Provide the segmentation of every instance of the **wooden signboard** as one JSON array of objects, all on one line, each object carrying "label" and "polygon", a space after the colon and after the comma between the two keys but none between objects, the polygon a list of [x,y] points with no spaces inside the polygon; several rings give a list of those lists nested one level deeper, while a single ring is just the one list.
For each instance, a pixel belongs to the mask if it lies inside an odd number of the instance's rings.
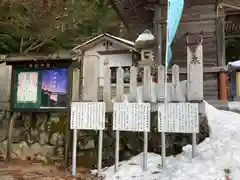
[{"label": "wooden signboard", "polygon": [[70,73],[69,68],[70,64],[68,63],[40,62],[33,62],[35,63],[17,64],[13,65],[13,69],[12,94],[12,109],[15,111],[48,111],[48,112],[53,110],[56,111],[67,111],[69,104],[69,97]]}]

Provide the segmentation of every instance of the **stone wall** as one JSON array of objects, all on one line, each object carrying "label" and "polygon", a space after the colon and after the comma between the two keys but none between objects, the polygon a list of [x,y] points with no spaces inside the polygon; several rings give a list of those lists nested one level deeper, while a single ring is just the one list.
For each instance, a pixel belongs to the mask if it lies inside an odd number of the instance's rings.
[{"label": "stone wall", "polygon": [[[64,158],[64,151],[65,131],[67,116],[66,114],[57,114],[53,113],[49,114],[39,113],[31,116],[29,114],[25,114],[20,119],[16,120],[13,135],[12,156],[18,158],[25,160],[27,159],[39,161],[47,163],[61,162]],[[77,164],[89,168],[95,168],[97,164],[98,133],[95,131],[78,131],[77,153]],[[143,149],[143,133],[125,132],[120,132],[120,160],[125,160],[130,158],[135,155],[139,154]],[[111,114],[107,116],[107,130],[104,131],[103,148],[103,166],[108,166],[114,164],[115,133],[112,129]],[[191,135],[175,134],[166,134],[167,150],[168,155],[174,155],[180,153],[184,145],[191,144]],[[161,153],[161,134],[156,131],[157,120],[157,116],[153,113],[151,117],[152,125],[151,133],[149,133],[149,152]],[[4,158],[6,154],[8,127],[9,120],[6,118],[1,119],[4,113],[0,113],[0,156]],[[200,132],[198,135],[198,143],[204,140],[209,134],[209,130],[207,121],[204,117],[201,122]],[[71,143],[69,147],[72,147]]]},{"label": "stone wall", "polygon": [[[40,113],[32,115],[26,113],[20,118],[16,120],[12,135],[12,143],[13,141],[12,150],[12,157],[16,157],[25,160],[29,159],[30,160],[34,160],[46,162],[46,163],[58,159],[63,159],[64,149],[64,136],[66,121],[67,117],[66,114],[49,114]],[[9,122],[9,118],[3,118],[0,123],[0,154],[2,157],[6,157],[7,145],[7,138]]]}]

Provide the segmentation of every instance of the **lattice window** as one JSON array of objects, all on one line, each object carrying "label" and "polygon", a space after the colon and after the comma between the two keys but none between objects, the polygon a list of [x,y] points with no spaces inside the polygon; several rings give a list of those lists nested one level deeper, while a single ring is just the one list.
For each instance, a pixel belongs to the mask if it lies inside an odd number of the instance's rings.
[{"label": "lattice window", "polygon": [[[130,66],[124,66],[122,67],[124,71],[124,82],[125,84],[129,84],[130,82]],[[109,68],[111,69],[111,82],[112,84],[116,84],[117,75],[117,71],[118,67],[113,67]]]}]

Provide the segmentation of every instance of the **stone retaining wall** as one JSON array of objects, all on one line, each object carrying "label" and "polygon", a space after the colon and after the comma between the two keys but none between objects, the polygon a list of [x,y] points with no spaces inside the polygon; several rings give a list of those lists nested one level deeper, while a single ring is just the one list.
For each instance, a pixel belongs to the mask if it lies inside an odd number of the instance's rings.
[{"label": "stone retaining wall", "polygon": [[[38,114],[32,117],[26,113],[21,119],[16,120],[13,132],[13,156],[24,160],[28,159],[40,161],[47,163],[51,163],[57,161],[62,161],[64,157],[65,128],[67,119],[67,114],[57,114],[53,113],[48,116],[45,114]],[[94,131],[79,131],[78,134],[77,150],[78,160],[78,164],[90,168],[96,167],[97,163],[98,132]],[[143,133],[125,132],[120,132],[120,160],[125,160],[143,151]],[[107,115],[107,130],[104,131],[103,148],[103,166],[108,166],[114,164],[115,133],[112,129],[111,115]],[[166,134],[167,146],[167,153],[170,155],[178,154],[183,146],[187,144],[191,144],[191,135],[173,134]],[[152,126],[151,133],[149,133],[149,152],[161,153],[161,134],[156,132],[157,122],[156,114],[152,113]],[[5,156],[6,154],[8,127],[9,120],[5,118],[0,123],[0,155]],[[198,135],[198,144],[209,135],[209,131],[206,118],[201,123],[200,133]]]}]

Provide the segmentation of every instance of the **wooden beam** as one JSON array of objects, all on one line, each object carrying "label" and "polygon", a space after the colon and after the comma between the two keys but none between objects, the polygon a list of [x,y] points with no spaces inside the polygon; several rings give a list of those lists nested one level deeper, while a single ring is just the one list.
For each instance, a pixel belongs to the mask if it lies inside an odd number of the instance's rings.
[{"label": "wooden beam", "polygon": [[[226,65],[226,61],[225,46],[225,15],[222,11],[220,14],[219,12],[219,17],[217,17],[216,24],[216,30],[217,46],[217,60],[218,66],[224,66]],[[220,12],[220,9],[219,10]]]},{"label": "wooden beam", "polygon": [[65,60],[73,61],[72,58],[72,57],[69,53],[65,53],[63,54],[58,54],[60,55],[55,54],[51,55],[42,55],[44,56],[39,55],[33,56],[35,55],[29,55],[23,56],[25,55],[19,55],[21,54],[14,56],[8,56],[4,59],[0,60],[3,62],[11,63],[12,62],[31,61],[67,61]]},{"label": "wooden beam", "polygon": [[[203,72],[204,73],[213,73],[226,72],[227,70],[225,66],[221,66],[223,67],[204,67]],[[180,68],[179,70],[179,74],[187,74],[187,68]],[[172,70],[170,67],[168,70],[168,74],[172,74]]]},{"label": "wooden beam", "polygon": [[154,33],[157,40],[157,44],[155,50],[155,63],[159,65],[163,64],[162,63],[162,33],[163,35],[162,30],[162,25],[161,21],[163,21],[162,12],[162,7],[158,6],[160,5],[155,5],[154,22],[153,20],[154,26]]},{"label": "wooden beam", "polygon": [[134,52],[130,50],[112,50],[110,51],[99,51],[97,52],[101,55],[105,55],[120,54],[131,54]]}]

